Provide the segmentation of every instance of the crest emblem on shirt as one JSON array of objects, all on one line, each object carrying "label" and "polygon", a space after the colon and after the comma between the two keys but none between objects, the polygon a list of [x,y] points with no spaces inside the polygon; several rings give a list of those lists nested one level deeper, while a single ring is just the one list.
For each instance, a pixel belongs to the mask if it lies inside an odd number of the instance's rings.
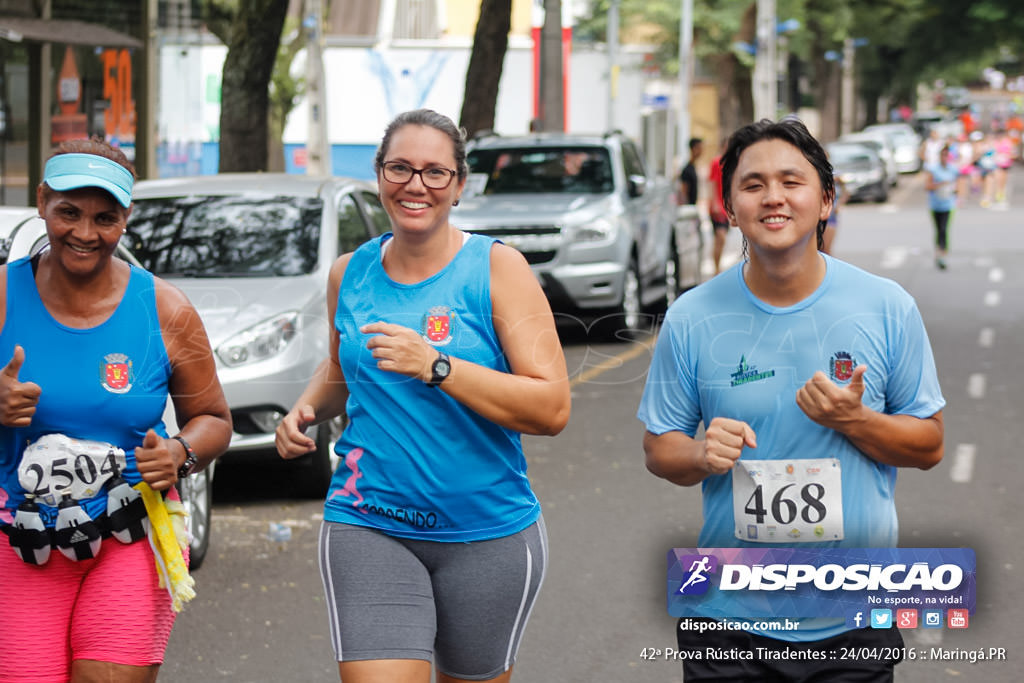
[{"label": "crest emblem on shirt", "polygon": [[448,306],[434,306],[422,318],[423,336],[428,343],[437,346],[447,345],[452,339],[453,314]]},{"label": "crest emblem on shirt", "polygon": [[838,382],[847,382],[852,378],[854,369],[856,364],[850,353],[843,351],[838,351],[831,357],[829,365],[829,372],[832,379]]},{"label": "crest emblem on shirt", "polygon": [[132,388],[133,375],[132,362],[127,355],[119,353],[113,353],[104,356],[101,366],[101,384],[107,391],[117,394],[127,393]]}]

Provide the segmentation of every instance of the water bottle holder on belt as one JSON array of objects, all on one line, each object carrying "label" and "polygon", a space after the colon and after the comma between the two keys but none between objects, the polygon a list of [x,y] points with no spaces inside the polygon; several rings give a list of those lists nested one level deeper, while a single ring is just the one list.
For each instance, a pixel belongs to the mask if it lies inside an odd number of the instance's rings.
[{"label": "water bottle holder on belt", "polygon": [[71,506],[79,507],[77,518],[61,528],[47,527],[41,529],[20,525],[16,515],[15,523],[3,526],[0,530],[7,534],[10,545],[22,560],[29,564],[44,565],[48,559],[52,548],[56,548],[69,559],[77,561],[95,558],[98,553],[103,539],[113,537],[122,543],[131,544],[148,536],[148,521],[143,500],[138,496],[110,513],[103,513],[96,519],[90,519],[75,501],[69,499]]}]

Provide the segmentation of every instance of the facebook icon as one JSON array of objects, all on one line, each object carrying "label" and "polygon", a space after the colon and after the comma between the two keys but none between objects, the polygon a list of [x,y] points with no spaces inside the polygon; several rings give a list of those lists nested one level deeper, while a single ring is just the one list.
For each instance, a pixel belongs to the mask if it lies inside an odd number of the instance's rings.
[{"label": "facebook icon", "polygon": [[848,628],[865,628],[865,617],[863,611],[859,611],[855,613],[847,615],[846,624]]}]

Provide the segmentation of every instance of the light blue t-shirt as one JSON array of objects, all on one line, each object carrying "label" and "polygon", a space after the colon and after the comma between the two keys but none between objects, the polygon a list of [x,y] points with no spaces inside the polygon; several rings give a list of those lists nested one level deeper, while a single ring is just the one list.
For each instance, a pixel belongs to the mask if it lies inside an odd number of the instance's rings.
[{"label": "light blue t-shirt", "polygon": [[503,372],[510,371],[492,322],[490,279],[490,253],[494,240],[473,234],[449,264],[434,276],[413,285],[393,281],[381,265],[381,246],[390,234],[363,244],[352,256],[341,284],[334,323],[340,335],[339,358],[350,394],[346,409],[350,421],[334,449],[343,460],[335,472],[325,506],[325,520],[374,527],[392,535],[416,539],[459,542],[497,538],[519,532],[537,520],[541,509],[528,481],[520,434],[493,423],[422,380],[378,369],[359,327],[382,320],[418,331],[429,344],[451,356]]},{"label": "light blue t-shirt", "polygon": [[[680,297],[670,308],[658,339],[637,417],[656,435],[675,430],[694,437],[699,426],[719,416],[745,421],[756,433],[757,449],[745,449],[740,459],[766,461],[835,460],[841,473],[842,539],[795,542],[782,524],[778,529],[749,528],[750,519],[734,519],[733,474],[710,476],[702,483],[704,524],[697,543],[701,547],[896,547],[898,527],[894,498],[897,469],[866,457],[846,437],[809,419],[795,402],[796,392],[819,370],[841,386],[848,383],[854,366],[867,365],[863,403],[879,413],[931,417],[944,406],[928,336],[914,301],[898,284],[824,255],[827,271],[822,284],[807,299],[786,308],[774,307],[754,297],[743,280],[743,263]],[[793,640],[817,640],[846,630],[832,621],[833,627],[798,633],[766,632],[762,635]],[[748,499],[744,489],[742,504],[768,509],[771,500]],[[806,510],[813,520],[817,510]]]},{"label": "light blue t-shirt", "polygon": [[958,169],[951,163],[944,164],[933,164],[925,167],[925,171],[931,174],[938,187],[928,192],[929,202],[929,210],[943,212],[953,211],[956,207],[957,200],[956,183],[960,173]]}]

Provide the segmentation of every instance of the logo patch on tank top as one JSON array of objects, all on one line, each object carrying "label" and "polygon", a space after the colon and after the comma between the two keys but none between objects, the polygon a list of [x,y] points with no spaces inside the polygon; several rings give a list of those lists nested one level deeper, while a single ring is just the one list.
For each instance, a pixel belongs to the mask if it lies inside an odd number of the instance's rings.
[{"label": "logo patch on tank top", "polygon": [[422,318],[423,337],[429,343],[436,346],[442,346],[448,344],[452,339],[452,329],[454,321],[454,315],[448,306],[434,306]]},{"label": "logo patch on tank top", "polygon": [[132,362],[126,354],[116,353],[105,355],[101,367],[101,384],[107,391],[117,394],[127,393],[132,388],[133,376]]},{"label": "logo patch on tank top", "polygon": [[843,351],[838,351],[830,358],[829,369],[830,375],[833,380],[839,382],[844,382],[849,381],[852,377],[856,362],[853,358],[850,353]]}]

